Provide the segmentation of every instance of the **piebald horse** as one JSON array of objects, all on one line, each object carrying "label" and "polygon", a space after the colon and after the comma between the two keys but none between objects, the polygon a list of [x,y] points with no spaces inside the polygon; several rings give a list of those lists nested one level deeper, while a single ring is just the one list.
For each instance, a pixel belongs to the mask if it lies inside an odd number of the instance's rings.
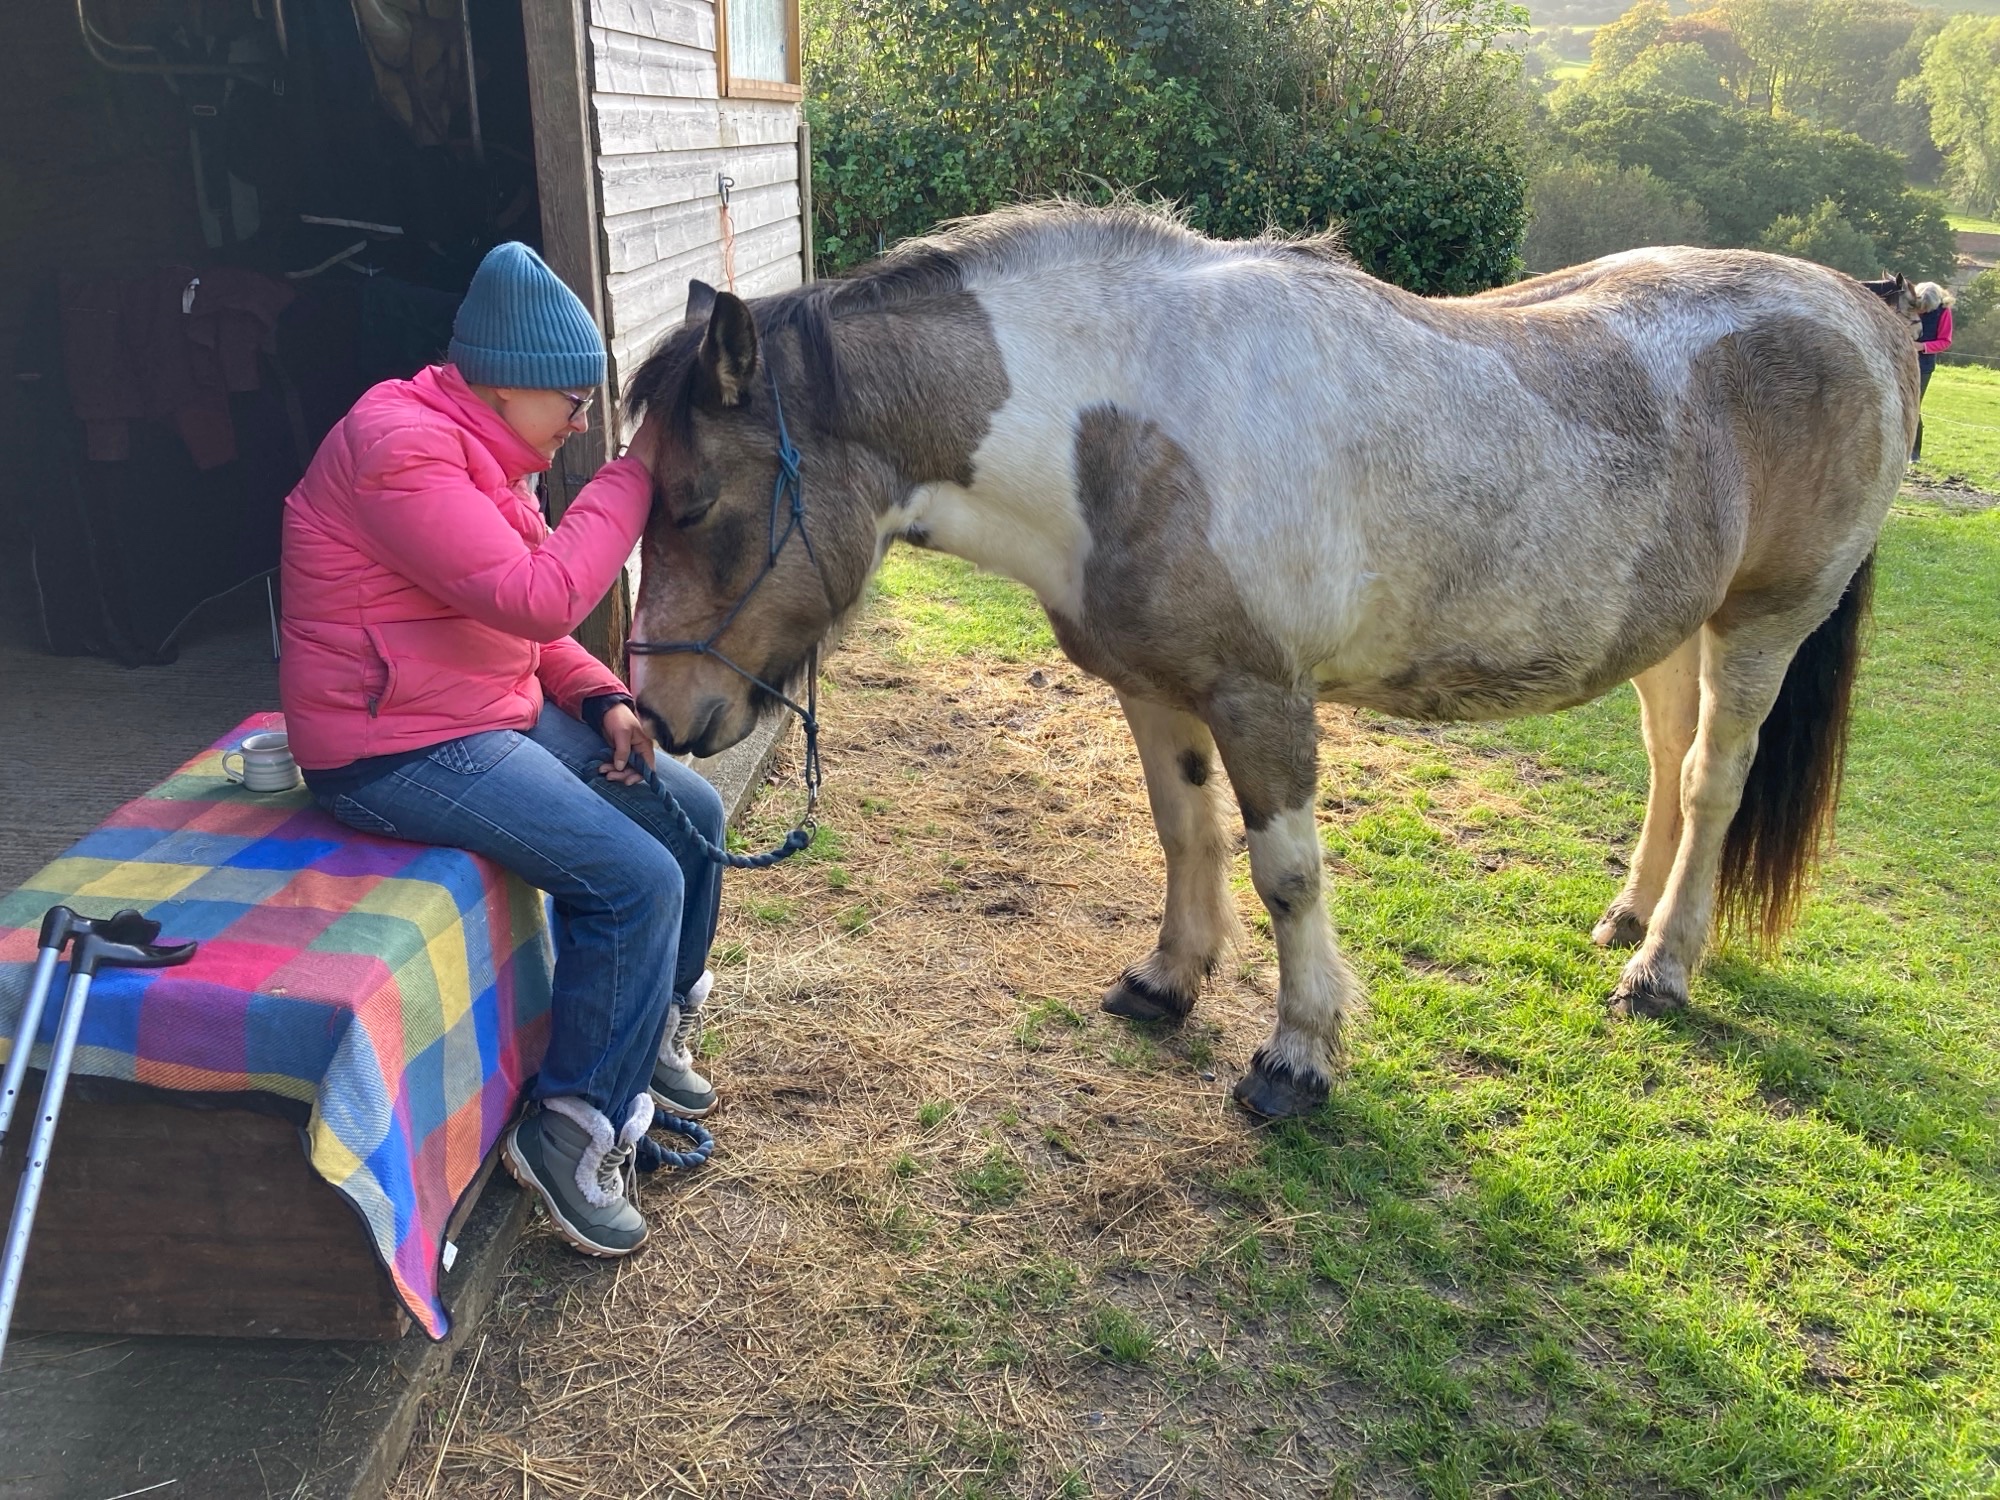
[{"label": "piebald horse", "polygon": [[[1148,212],[1057,205],[997,212],[905,245],[851,277],[749,302],[695,284],[686,318],[636,374],[631,402],[667,418],[633,627],[639,641],[706,642],[713,650],[635,658],[634,696],[666,747],[709,756],[741,739],[797,677],[895,540],[949,552],[1032,588],[1068,657],[1115,688],[1137,745],[1168,872],[1159,942],[1104,995],[1109,1013],[1165,1023],[1185,1018],[1235,930],[1220,765],[1246,824],[1253,886],[1270,914],[1280,964],[1276,1022],[1234,1095],[1253,1114],[1294,1116],[1322,1103],[1360,990],[1330,926],[1314,810],[1317,699],[1423,720],[1489,719],[1559,710],[1635,682],[1651,771],[1646,816],[1628,877],[1593,932],[1599,944],[1636,946],[1610,999],[1615,1013],[1658,1015],[1682,1006],[1718,906],[1769,942],[1788,925],[1836,802],[1874,547],[1913,439],[1919,390],[1908,325],[1856,281],[1806,262],[1746,251],[1641,249],[1464,299],[1422,299],[1369,277],[1323,241],[1216,242]],[[782,430],[800,454],[805,526],[785,529],[773,496]]]}]

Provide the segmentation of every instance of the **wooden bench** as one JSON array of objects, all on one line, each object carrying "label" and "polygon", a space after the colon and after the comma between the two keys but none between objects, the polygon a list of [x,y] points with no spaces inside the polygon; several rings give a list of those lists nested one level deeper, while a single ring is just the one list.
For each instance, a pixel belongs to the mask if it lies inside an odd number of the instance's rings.
[{"label": "wooden bench", "polygon": [[[354,1210],[310,1165],[288,1102],[270,1096],[267,1109],[244,1109],[242,1097],[176,1102],[166,1092],[77,1076],[68,1091],[44,1187],[15,1317],[16,1327],[45,1331],[358,1340],[397,1339],[411,1323]],[[22,1167],[39,1083],[33,1082],[0,1161],[0,1201],[11,1202]],[[491,1156],[447,1231],[453,1239],[492,1165]]]},{"label": "wooden bench", "polygon": [[[221,776],[220,757],[246,734],[279,725],[275,715],[256,715],[0,900],[0,1055],[12,1038],[43,912],[58,902],[95,917],[130,904],[162,923],[164,941],[197,941],[196,957],[182,968],[105,970],[93,987],[25,1268],[16,1326],[45,1331],[351,1339],[395,1339],[415,1320],[435,1338],[446,1331],[439,1265],[492,1168],[496,1143],[544,1046],[552,956],[543,897],[474,855],[352,833],[317,811],[303,791],[251,794]],[[34,1106],[24,1101],[0,1162],[0,1193],[11,1204]],[[50,1003],[41,1038],[52,1036],[57,1005]]]}]

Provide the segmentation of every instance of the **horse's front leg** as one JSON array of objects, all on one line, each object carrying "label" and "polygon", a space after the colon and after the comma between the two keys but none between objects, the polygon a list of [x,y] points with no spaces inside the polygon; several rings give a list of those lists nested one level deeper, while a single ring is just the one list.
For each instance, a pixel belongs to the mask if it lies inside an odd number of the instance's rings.
[{"label": "horse's front leg", "polygon": [[1103,1010],[1136,1020],[1178,1022],[1192,1010],[1202,985],[1238,928],[1227,886],[1229,850],[1219,802],[1222,788],[1211,733],[1199,719],[1180,710],[1120,694],[1120,701],[1142,760],[1155,826],[1167,860],[1166,903],[1156,948],[1146,959],[1126,971],[1102,998]]},{"label": "horse's front leg", "polygon": [[1250,1071],[1235,1087],[1234,1099],[1252,1113],[1271,1118],[1308,1114],[1327,1099],[1345,1021],[1360,1009],[1360,986],[1337,946],[1321,887],[1323,853],[1315,819],[1316,727],[1312,698],[1266,684],[1246,681],[1217,693],[1207,717],[1247,825],[1252,881],[1271,918],[1280,966],[1276,1027],[1254,1055]]}]

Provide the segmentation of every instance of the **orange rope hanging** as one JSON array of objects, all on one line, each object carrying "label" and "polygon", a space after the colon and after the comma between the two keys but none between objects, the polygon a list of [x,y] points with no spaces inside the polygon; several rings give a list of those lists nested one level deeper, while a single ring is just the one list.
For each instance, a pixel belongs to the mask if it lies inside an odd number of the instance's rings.
[{"label": "orange rope hanging", "polygon": [[735,271],[735,235],[729,205],[730,190],[734,185],[732,178],[719,175],[718,180],[721,247],[725,288],[733,294],[736,286]]}]

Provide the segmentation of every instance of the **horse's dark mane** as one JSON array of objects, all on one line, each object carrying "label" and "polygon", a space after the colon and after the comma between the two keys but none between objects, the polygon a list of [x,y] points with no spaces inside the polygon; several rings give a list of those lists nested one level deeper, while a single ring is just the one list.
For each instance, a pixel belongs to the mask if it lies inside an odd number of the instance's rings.
[{"label": "horse's dark mane", "polygon": [[[845,387],[832,324],[845,313],[878,311],[919,304],[963,288],[962,264],[944,248],[920,242],[844,277],[817,282],[748,302],[758,332],[759,359],[771,362],[788,389],[787,375],[802,374],[809,378],[817,414],[824,420],[834,420],[844,404]],[[697,358],[704,328],[696,324],[675,330],[642,365],[626,397],[629,410],[656,409],[663,413],[676,437],[684,443],[691,439],[693,413],[703,397]]]},{"label": "horse's dark mane", "polygon": [[[916,306],[965,290],[969,275],[996,276],[1039,268],[1049,259],[1084,254],[1095,264],[1125,260],[1191,261],[1217,256],[1298,258],[1321,266],[1353,268],[1336,231],[1309,237],[1268,236],[1254,241],[1218,242],[1203,237],[1170,212],[1127,201],[1100,208],[1058,199],[1013,207],[948,223],[932,235],[902,243],[881,259],[842,276],[751,301],[762,359],[771,361],[788,389],[787,375],[805,373],[814,393],[812,417],[836,426],[846,397],[833,326],[842,316]],[[675,330],[642,365],[628,392],[628,407],[661,410],[680,442],[691,442],[693,413],[703,397],[696,359],[703,329],[696,325]]]}]

